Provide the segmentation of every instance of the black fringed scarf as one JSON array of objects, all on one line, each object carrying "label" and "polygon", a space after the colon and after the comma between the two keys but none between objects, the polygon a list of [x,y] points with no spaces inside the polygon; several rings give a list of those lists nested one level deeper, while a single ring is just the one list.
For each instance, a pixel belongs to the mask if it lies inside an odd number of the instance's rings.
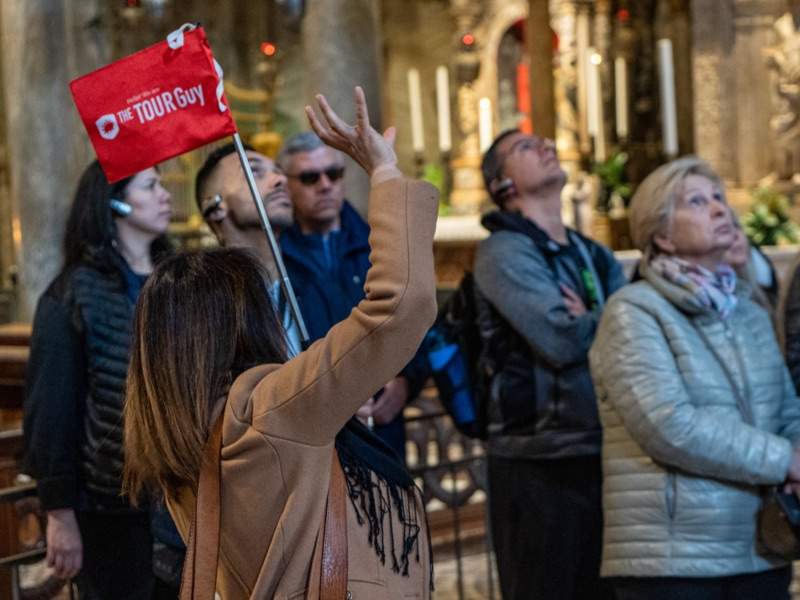
[{"label": "black fringed scarf", "polygon": [[[389,541],[392,571],[408,577],[410,558],[412,551],[418,564],[420,559],[419,549],[420,517],[414,500],[420,492],[409,474],[393,450],[358,420],[352,417],[337,435],[335,443],[346,480],[348,494],[356,514],[359,526],[368,525],[368,540],[382,563],[386,564],[385,522],[388,515]],[[395,511],[402,526],[402,553],[397,557],[392,511]],[[430,559],[430,583],[433,590],[433,561],[429,527],[426,527]],[[423,510],[422,520],[427,519]]]}]

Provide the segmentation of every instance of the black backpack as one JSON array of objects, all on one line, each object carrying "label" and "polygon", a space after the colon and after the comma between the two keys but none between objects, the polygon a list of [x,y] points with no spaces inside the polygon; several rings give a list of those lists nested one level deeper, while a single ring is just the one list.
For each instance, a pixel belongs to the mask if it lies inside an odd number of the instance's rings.
[{"label": "black backpack", "polygon": [[467,437],[486,440],[488,434],[488,409],[492,380],[501,367],[506,351],[506,344],[503,333],[508,331],[507,326],[476,286],[473,275],[468,272],[463,277],[458,287],[441,307],[435,323],[426,336],[424,344],[425,352],[443,407],[452,419],[457,429]]}]

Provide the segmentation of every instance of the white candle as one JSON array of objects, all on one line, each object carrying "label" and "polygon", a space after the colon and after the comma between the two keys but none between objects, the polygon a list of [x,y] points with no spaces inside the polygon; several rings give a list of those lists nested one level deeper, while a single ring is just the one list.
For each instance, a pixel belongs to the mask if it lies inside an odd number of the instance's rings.
[{"label": "white candle", "polygon": [[662,120],[663,140],[663,147],[665,155],[671,158],[678,156],[677,112],[676,106],[672,43],[670,39],[662,39],[657,42],[659,65],[659,74]]},{"label": "white candle", "polygon": [[626,139],[629,133],[629,129],[627,69],[627,65],[624,57],[617,57],[615,60],[615,95],[616,117],[616,130],[618,139]]},{"label": "white candle", "polygon": [[493,139],[492,114],[491,102],[489,98],[485,97],[480,99],[479,104],[479,147],[481,153],[485,152],[491,144]]},{"label": "white candle", "polygon": [[606,148],[603,98],[602,91],[601,72],[602,56],[593,49],[590,49],[589,58],[589,82],[590,102],[589,106],[590,110],[589,117],[592,122],[589,128],[591,134],[594,138],[594,156],[595,162],[599,163],[605,161],[606,157]]},{"label": "white candle", "polygon": [[590,136],[594,137],[597,135],[599,127],[598,102],[598,95],[600,94],[599,75],[599,61],[600,57],[594,48],[588,48],[584,57],[587,76],[587,129]]},{"label": "white candle", "polygon": [[445,66],[438,66],[436,71],[437,110],[438,124],[439,150],[443,153],[451,151],[451,120],[450,109],[449,78],[448,71]]},{"label": "white candle", "polygon": [[414,68],[408,70],[409,103],[410,109],[412,136],[412,145],[414,152],[420,154],[424,152],[424,136],[422,112],[419,71]]}]

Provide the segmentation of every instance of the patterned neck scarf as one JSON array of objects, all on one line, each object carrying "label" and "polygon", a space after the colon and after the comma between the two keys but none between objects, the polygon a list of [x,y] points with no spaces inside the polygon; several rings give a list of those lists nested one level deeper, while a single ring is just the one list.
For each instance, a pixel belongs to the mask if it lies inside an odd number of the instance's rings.
[{"label": "patterned neck scarf", "polygon": [[651,261],[650,266],[653,271],[668,281],[689,291],[700,304],[717,312],[721,318],[726,319],[733,311],[737,303],[737,298],[735,294],[736,284],[736,275],[734,270],[727,265],[720,265],[714,273],[701,266],[670,255],[660,254]]}]

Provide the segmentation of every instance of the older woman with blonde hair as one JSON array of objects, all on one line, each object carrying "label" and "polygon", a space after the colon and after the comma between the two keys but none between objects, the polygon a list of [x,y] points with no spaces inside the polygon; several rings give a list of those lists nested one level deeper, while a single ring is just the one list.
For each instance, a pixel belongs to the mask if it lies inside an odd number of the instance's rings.
[{"label": "older woman with blonde hair", "polygon": [[756,542],[756,518],[761,503],[760,486],[800,482],[800,406],[781,355],[768,314],[751,299],[750,290],[722,260],[734,238],[734,227],[719,177],[700,158],[684,157],[658,168],[642,182],[633,199],[630,213],[632,238],[644,255],[641,266],[642,280],[621,289],[611,299],[603,315],[590,357],[603,429],[604,541],[601,575],[612,579],[618,599],[668,599],[787,598],[792,568],[779,558],[760,554]]}]

